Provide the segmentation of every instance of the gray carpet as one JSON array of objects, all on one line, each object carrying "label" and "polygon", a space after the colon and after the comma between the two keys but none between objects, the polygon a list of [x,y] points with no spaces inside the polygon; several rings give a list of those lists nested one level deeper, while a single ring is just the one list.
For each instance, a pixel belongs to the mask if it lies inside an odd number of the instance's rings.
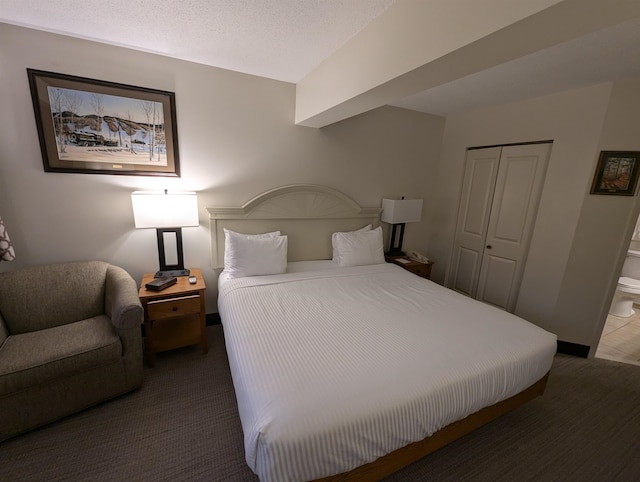
[{"label": "gray carpet", "polygon": [[[137,391],[0,444],[0,481],[175,481],[179,480],[250,481],[258,480],[244,462],[243,439],[220,325],[208,327],[210,352],[203,357],[196,346],[159,354],[155,369],[146,368],[143,387]],[[389,477],[385,481],[640,481],[640,367],[601,360],[588,360],[557,354],[545,395]]]}]

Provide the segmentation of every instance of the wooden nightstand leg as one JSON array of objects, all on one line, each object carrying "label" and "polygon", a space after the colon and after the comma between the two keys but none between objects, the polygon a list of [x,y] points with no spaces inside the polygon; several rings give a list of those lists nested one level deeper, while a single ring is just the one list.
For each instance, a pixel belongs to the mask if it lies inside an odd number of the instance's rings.
[{"label": "wooden nightstand leg", "polygon": [[148,300],[143,298],[142,303],[144,314],[143,322],[144,326],[144,333],[145,353],[146,357],[147,365],[152,368],[154,367],[155,359],[155,354],[152,339],[153,322],[149,319],[148,314]]},{"label": "wooden nightstand leg", "polygon": [[200,292],[200,327],[201,347],[203,355],[208,353],[208,347],[206,327],[206,322],[205,303],[204,292]]},{"label": "wooden nightstand leg", "polygon": [[153,327],[152,329],[153,322],[145,317],[144,323],[145,331],[145,347],[147,363],[150,368],[153,368],[155,363],[155,352],[153,344],[152,335]]}]

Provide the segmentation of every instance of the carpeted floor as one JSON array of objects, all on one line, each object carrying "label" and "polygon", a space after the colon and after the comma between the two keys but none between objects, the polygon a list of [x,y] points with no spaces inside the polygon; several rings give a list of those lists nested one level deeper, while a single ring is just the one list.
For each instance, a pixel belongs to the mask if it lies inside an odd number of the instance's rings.
[{"label": "carpeted floor", "polygon": [[[257,481],[244,460],[243,438],[220,325],[208,327],[210,352],[202,357],[197,346],[159,354],[155,369],[145,368],[144,386],[137,391],[0,444],[0,481]],[[557,355],[545,395],[537,399],[387,478],[387,482],[413,481],[640,481],[640,367],[602,360],[590,360]]]}]

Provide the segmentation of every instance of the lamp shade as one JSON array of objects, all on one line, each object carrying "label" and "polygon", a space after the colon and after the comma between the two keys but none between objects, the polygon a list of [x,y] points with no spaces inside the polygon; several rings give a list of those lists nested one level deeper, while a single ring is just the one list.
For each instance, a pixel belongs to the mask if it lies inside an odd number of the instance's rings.
[{"label": "lamp shade", "polygon": [[198,226],[199,222],[197,202],[197,196],[195,192],[151,192],[135,191],[131,196],[134,215],[135,228],[157,228],[190,227]]},{"label": "lamp shade", "polygon": [[390,199],[382,199],[382,210],[381,221],[392,224],[398,224],[410,222],[417,222],[421,220],[421,216],[423,201],[422,199],[402,199],[398,200]]}]

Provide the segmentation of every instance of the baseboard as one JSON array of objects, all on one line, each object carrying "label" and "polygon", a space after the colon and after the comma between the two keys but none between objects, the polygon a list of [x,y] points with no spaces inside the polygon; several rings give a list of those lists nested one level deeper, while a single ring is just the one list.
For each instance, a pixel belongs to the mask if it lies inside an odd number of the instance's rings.
[{"label": "baseboard", "polygon": [[206,316],[206,325],[208,326],[217,325],[221,324],[221,321],[219,313],[207,313]]},{"label": "baseboard", "polygon": [[578,357],[587,358],[591,347],[587,346],[568,342],[561,341],[557,341],[557,352],[560,353]]}]

